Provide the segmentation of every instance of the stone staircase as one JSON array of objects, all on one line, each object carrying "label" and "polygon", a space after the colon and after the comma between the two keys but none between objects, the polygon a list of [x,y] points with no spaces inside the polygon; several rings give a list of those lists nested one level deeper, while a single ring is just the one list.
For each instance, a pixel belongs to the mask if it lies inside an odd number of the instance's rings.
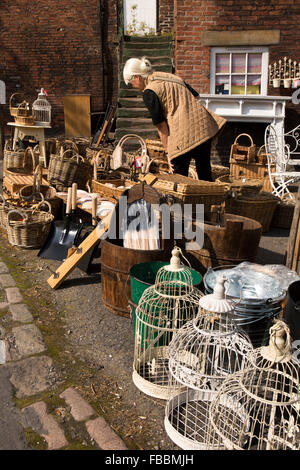
[{"label": "stone staircase", "polygon": [[116,121],[115,140],[118,141],[122,136],[133,132],[143,138],[155,139],[159,138],[148,111],[144,104],[141,91],[127,87],[123,79],[123,68],[126,60],[132,57],[140,57],[145,56],[150,60],[152,65],[155,70],[172,73],[172,36],[146,36],[142,37],[124,36],[122,57],[120,70],[119,85],[119,94],[117,116]]}]

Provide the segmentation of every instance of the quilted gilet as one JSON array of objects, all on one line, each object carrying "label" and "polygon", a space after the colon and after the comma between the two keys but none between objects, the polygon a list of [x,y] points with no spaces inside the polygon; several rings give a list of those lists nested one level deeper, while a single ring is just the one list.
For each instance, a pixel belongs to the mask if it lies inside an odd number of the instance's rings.
[{"label": "quilted gilet", "polygon": [[185,153],[216,135],[226,122],[226,120],[211,111],[206,109],[193,95],[187,88],[181,78],[173,74],[161,72],[154,72],[146,78],[146,85],[145,89],[150,89],[156,93],[160,101],[167,122],[169,127],[168,148],[168,153],[170,160]]}]

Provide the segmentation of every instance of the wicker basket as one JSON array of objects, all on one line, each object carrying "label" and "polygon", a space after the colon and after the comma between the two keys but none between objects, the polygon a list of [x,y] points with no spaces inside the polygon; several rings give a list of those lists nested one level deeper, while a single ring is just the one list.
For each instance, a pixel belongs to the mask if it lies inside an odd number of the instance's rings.
[{"label": "wicker basket", "polygon": [[228,213],[235,214],[255,220],[262,224],[262,232],[266,232],[269,231],[273,215],[277,206],[279,199],[270,193],[263,191],[255,195],[239,196],[235,198],[228,199],[226,202],[226,212]]},{"label": "wicker basket", "polygon": [[[234,160],[235,161],[242,161],[248,163],[256,162],[255,161],[256,147],[253,142],[252,137],[248,134],[241,134],[236,137],[236,138],[232,146],[231,147],[230,159]],[[246,136],[250,141],[250,146],[243,146],[238,143],[238,139],[243,136]]]},{"label": "wicker basket", "polygon": [[100,181],[92,180],[92,191],[99,194],[106,199],[115,201],[118,200],[122,193],[127,189],[138,183],[129,180],[121,179],[105,179]]},{"label": "wicker basket", "polygon": [[265,145],[262,145],[259,149],[257,153],[256,158],[257,163],[259,163],[265,165],[267,164],[267,155],[265,147]]},{"label": "wicker basket", "polygon": [[250,179],[261,179],[263,185],[262,189],[265,191],[273,191],[269,177],[268,170],[267,166],[263,164],[259,163],[255,163],[249,164],[241,162],[239,163],[230,160],[230,175],[236,177],[242,177]]},{"label": "wicker basket", "polygon": [[50,184],[55,186],[59,191],[66,191],[68,187],[72,186],[75,181],[75,177],[79,166],[79,161],[84,159],[79,155],[72,149],[67,149],[61,154],[51,154],[48,169],[48,180]]},{"label": "wicker basket", "polygon": [[13,106],[13,102],[15,97],[18,95],[24,97],[23,93],[13,93],[10,97],[9,103],[10,113],[14,118],[23,116],[24,117],[29,117],[31,113],[27,102],[24,100],[17,106]]},{"label": "wicker basket", "polygon": [[161,141],[159,140],[155,140],[145,139],[146,147],[148,156],[152,159],[159,159],[167,161],[167,155],[164,149],[164,147]]},{"label": "wicker basket", "polygon": [[225,175],[229,175],[230,174],[230,170],[228,167],[220,165],[212,164],[211,166],[212,178],[214,182],[217,178],[218,178]]},{"label": "wicker basket", "polygon": [[225,175],[217,178],[216,182],[226,183],[230,184],[231,190],[236,193],[242,195],[248,195],[255,194],[259,193],[263,185],[261,179],[249,179],[242,177],[234,177],[229,175]]},{"label": "wicker basket", "polygon": [[276,207],[271,223],[271,227],[290,229],[290,228],[292,224],[295,206],[295,201],[294,201],[289,198],[285,198],[287,199],[281,199]]},{"label": "wicker basket", "polygon": [[4,198],[2,194],[0,194],[0,227],[6,229],[7,221],[7,215],[8,213],[11,209],[11,207],[7,200]]},{"label": "wicker basket", "polygon": [[204,212],[209,213],[212,205],[217,205],[222,203],[228,197],[230,197],[230,185],[224,183],[210,182],[191,178],[176,174],[170,174],[168,175],[159,175],[153,186],[159,192],[168,196],[172,196],[173,201],[183,204],[204,204]]},{"label": "wicker basket", "polygon": [[45,242],[49,232],[51,224],[54,218],[50,212],[45,212],[39,209],[44,205],[48,206],[49,211],[51,211],[50,205],[45,201],[40,203],[31,211],[27,211],[27,212],[16,209],[10,210],[7,215],[7,231],[8,239],[11,245],[18,246],[22,248],[41,248]]},{"label": "wicker basket", "polygon": [[[28,147],[24,153],[23,160],[23,164],[21,168],[12,168],[4,170],[3,184],[3,188],[7,195],[12,196],[15,194],[19,195],[19,190],[24,186],[33,183],[33,173],[37,167],[37,163],[36,161],[37,157],[32,148]],[[46,180],[42,180],[47,184],[48,184]]]},{"label": "wicker basket", "polygon": [[13,150],[12,140],[8,139],[5,143],[4,149],[4,153],[3,168],[6,169],[16,169],[23,168],[23,163],[25,150],[21,149],[17,149]]},{"label": "wicker basket", "polygon": [[55,219],[59,218],[62,201],[56,194],[55,188],[51,186],[41,184],[42,179],[41,172],[41,167],[38,170],[36,169],[34,176],[32,185],[27,185],[22,188],[19,193],[20,198],[26,200],[24,201],[29,201],[36,197],[37,193],[38,194],[42,195],[43,199],[49,203],[51,207],[51,212]]}]

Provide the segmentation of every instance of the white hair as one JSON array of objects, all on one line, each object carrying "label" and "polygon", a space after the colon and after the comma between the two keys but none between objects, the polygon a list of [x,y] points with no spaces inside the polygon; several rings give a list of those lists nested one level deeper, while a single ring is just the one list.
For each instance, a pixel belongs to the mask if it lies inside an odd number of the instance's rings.
[{"label": "white hair", "polygon": [[143,77],[147,77],[151,72],[152,74],[152,66],[150,62],[146,57],[142,57],[141,59],[137,58],[131,58],[127,60],[124,66],[123,73],[124,80],[126,84],[127,86],[134,75],[139,75]]}]

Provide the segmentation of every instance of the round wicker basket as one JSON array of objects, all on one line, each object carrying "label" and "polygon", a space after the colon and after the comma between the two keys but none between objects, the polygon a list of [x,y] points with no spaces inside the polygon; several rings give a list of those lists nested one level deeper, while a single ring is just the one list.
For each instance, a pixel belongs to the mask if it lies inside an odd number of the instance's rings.
[{"label": "round wicker basket", "polygon": [[262,188],[263,182],[259,179],[253,179],[242,177],[237,177],[228,175],[224,175],[216,179],[216,181],[230,184],[231,190],[239,194],[244,195],[258,194]]}]

